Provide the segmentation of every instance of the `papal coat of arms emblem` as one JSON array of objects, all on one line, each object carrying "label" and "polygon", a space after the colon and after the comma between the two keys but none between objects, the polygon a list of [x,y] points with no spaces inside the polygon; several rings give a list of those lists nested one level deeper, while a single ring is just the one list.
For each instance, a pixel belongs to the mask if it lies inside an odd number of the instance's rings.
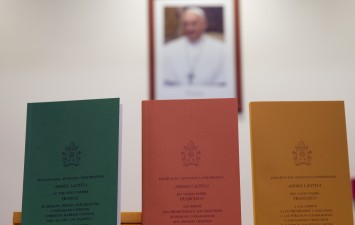
[{"label": "papal coat of arms emblem", "polygon": [[295,162],[295,165],[311,165],[312,156],[312,152],[313,151],[309,150],[309,146],[307,145],[302,141],[300,141],[294,148],[293,152],[292,152],[294,156],[293,158]]},{"label": "papal coat of arms emblem", "polygon": [[189,141],[187,145],[184,146],[184,150],[181,152],[182,156],[183,165],[186,166],[192,165],[197,166],[200,164],[199,159],[200,161],[200,156],[201,152],[198,150],[198,146],[196,145],[191,141]]},{"label": "papal coat of arms emblem", "polygon": [[63,165],[66,167],[71,165],[75,166],[79,166],[81,164],[79,163],[81,158],[80,156],[81,152],[79,149],[79,147],[75,142],[71,141],[65,148],[65,150],[62,154],[63,156],[62,161],[63,159]]}]

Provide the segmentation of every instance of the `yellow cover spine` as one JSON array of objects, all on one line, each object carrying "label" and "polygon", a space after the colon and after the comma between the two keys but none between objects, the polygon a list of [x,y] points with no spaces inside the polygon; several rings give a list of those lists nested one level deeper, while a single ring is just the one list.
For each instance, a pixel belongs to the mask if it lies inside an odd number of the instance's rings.
[{"label": "yellow cover spine", "polygon": [[121,212],[121,224],[141,224],[142,222],[142,213],[140,212]]},{"label": "yellow cover spine", "polygon": [[255,176],[254,165],[253,150],[254,149],[253,142],[253,129],[252,122],[251,117],[252,119],[253,106],[253,102],[249,103],[249,118],[250,139],[251,158],[252,178],[252,183],[253,207],[253,212],[254,224],[256,224],[256,220],[255,205],[255,201],[256,197],[255,196],[256,192],[255,187]]}]

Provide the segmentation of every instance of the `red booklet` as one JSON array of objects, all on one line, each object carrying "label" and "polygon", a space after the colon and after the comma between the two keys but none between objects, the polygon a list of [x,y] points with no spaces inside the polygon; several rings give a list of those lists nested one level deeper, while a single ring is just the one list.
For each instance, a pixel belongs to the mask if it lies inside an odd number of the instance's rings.
[{"label": "red booklet", "polygon": [[142,222],[146,225],[155,225],[159,224],[170,225],[182,224],[187,225],[215,225],[230,224],[237,225],[241,224],[239,164],[238,141],[238,114],[237,99],[202,99],[198,100],[166,100],[144,101],[142,114],[143,126],[143,201],[143,215]]}]

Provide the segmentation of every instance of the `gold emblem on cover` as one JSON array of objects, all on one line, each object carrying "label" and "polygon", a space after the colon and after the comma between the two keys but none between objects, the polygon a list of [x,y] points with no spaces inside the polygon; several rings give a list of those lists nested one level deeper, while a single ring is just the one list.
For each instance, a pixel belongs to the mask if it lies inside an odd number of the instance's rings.
[{"label": "gold emblem on cover", "polygon": [[295,162],[295,165],[299,166],[300,165],[311,165],[312,155],[312,151],[310,150],[308,145],[307,145],[302,141],[300,141],[294,148],[293,152],[292,152],[294,156],[293,158]]}]

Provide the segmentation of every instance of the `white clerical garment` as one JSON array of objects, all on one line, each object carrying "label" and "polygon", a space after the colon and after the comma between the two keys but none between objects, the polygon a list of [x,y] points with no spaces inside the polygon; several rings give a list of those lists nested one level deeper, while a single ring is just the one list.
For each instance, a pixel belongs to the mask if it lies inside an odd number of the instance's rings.
[{"label": "white clerical garment", "polygon": [[224,66],[225,58],[225,51],[223,42],[222,42],[207,35],[203,35],[197,42],[191,42],[184,36],[170,42],[166,46],[164,50],[164,85],[223,85],[226,83],[225,64]]}]

